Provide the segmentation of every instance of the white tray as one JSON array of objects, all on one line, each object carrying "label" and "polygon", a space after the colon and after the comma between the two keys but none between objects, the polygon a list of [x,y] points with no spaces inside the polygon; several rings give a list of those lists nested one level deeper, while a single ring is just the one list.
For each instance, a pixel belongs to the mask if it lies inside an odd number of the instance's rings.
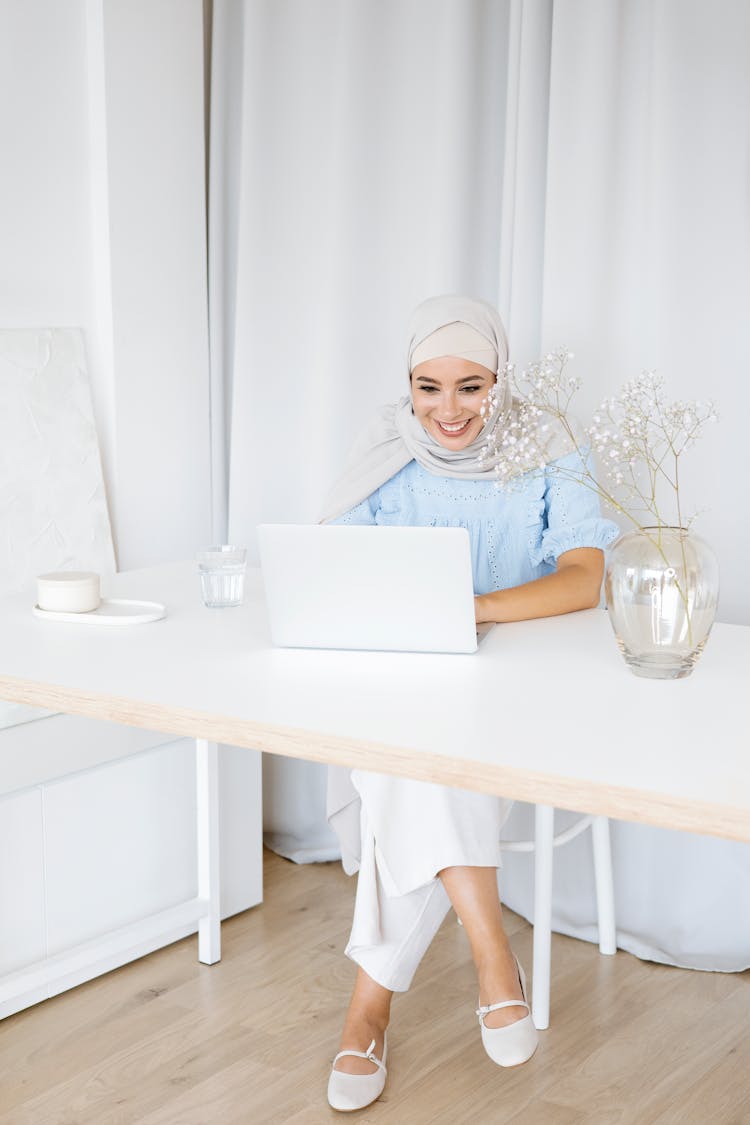
[{"label": "white tray", "polygon": [[166,616],[166,607],[161,603],[120,599],[103,599],[97,609],[86,612],[72,612],[43,610],[37,604],[33,608],[34,615],[40,618],[59,621],[100,625],[134,625],[158,620]]}]

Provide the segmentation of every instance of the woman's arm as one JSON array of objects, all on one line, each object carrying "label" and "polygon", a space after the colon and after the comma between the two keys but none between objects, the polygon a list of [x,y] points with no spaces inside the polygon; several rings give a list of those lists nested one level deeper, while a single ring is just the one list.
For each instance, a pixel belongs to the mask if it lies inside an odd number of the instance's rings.
[{"label": "woman's arm", "polygon": [[569,550],[558,556],[556,572],[515,587],[495,591],[475,597],[476,622],[509,622],[550,616],[598,606],[604,567],[604,553],[601,549],[588,547]]}]

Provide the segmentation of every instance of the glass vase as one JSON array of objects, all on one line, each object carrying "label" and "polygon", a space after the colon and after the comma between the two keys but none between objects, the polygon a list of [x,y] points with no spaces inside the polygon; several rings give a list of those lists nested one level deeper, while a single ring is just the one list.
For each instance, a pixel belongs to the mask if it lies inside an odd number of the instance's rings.
[{"label": "glass vase", "polygon": [[679,527],[643,527],[622,535],[610,549],[605,580],[606,603],[618,645],[632,672],[639,676],[662,679],[683,678],[691,673],[706,644],[717,610],[719,590],[719,569],[717,559],[709,545],[699,537]]}]

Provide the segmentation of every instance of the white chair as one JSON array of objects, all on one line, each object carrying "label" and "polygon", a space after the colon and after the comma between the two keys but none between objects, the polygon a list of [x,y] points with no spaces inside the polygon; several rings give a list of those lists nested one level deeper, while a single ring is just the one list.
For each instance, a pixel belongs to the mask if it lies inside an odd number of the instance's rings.
[{"label": "white chair", "polygon": [[532,985],[532,1015],[537,1029],[545,1029],[549,1027],[553,858],[554,848],[565,844],[590,827],[592,836],[600,954],[611,955],[616,953],[616,938],[614,896],[609,828],[609,820],[606,816],[585,815],[557,836],[554,835],[554,807],[536,803],[535,808],[535,837],[533,841],[502,841],[501,848],[506,851],[534,852],[533,980]]}]

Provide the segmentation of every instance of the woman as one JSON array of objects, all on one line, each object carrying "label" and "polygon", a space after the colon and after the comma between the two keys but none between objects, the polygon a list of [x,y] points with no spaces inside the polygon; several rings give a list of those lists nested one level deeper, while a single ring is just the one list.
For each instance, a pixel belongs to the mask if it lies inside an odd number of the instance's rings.
[{"label": "woman", "polygon": [[[531,473],[511,489],[499,490],[494,471],[495,455],[479,463],[488,432],[507,425],[514,408],[504,371],[508,356],[505,331],[497,311],[481,300],[445,295],[423,302],[411,317],[408,351],[409,395],[380,411],[353,449],[349,466],[328,500],[322,520],[335,523],[465,526],[471,539],[477,622],[508,622],[569,612],[598,605],[606,547],[620,532],[615,524],[601,518],[595,496],[581,485],[555,473],[555,464],[575,470],[579,455],[567,452],[543,472]],[[512,804],[503,798],[356,770],[329,769],[328,814],[339,837],[346,872],[359,871],[353,925],[346,953],[360,966],[328,1088],[329,1104],[340,1111],[363,1108],[378,1097],[385,1086],[386,1036],[393,991],[406,991],[423,955],[451,905],[464,924],[477,972],[482,1043],[490,1058],[501,1066],[518,1065],[532,1056],[538,1041],[527,1001],[524,972],[511,951],[503,926],[497,879],[500,832]],[[486,426],[482,404],[499,378],[498,408]]]}]

